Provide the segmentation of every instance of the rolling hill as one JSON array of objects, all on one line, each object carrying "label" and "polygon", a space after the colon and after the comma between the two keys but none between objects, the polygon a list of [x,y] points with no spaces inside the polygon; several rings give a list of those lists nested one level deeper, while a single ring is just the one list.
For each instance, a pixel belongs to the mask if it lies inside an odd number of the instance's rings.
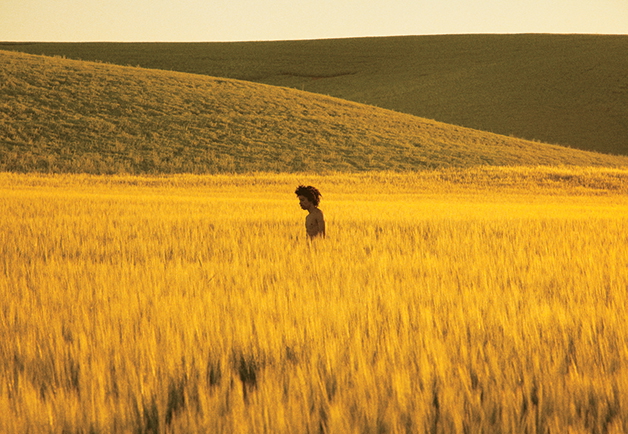
[{"label": "rolling hill", "polygon": [[555,35],[523,34],[519,35],[452,35],[293,41],[213,43],[7,43],[0,45],[2,49],[88,60],[209,75],[290,87],[358,102],[481,130],[605,153],[628,155],[628,35]]},{"label": "rolling hill", "polygon": [[405,170],[442,167],[467,167],[481,165],[552,165],[611,166],[628,165],[628,158],[588,152],[503,136],[442,123],[384,109],[294,89],[200,75],[72,60],[4,51],[0,51],[0,170],[28,172],[143,173],[294,172],[302,171],[322,173],[330,171]]}]

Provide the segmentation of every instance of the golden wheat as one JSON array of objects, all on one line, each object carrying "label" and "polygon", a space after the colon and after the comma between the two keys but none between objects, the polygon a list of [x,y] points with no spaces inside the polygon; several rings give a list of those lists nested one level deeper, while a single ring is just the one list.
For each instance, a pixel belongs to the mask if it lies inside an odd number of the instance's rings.
[{"label": "golden wheat", "polygon": [[[267,175],[157,178],[68,176],[0,175],[0,334],[0,432],[77,432],[371,433],[390,432],[471,433],[626,432],[628,428],[628,323],[625,307],[628,284],[628,197],[625,193],[627,171],[595,169],[486,169],[479,170],[332,176]],[[298,182],[321,185],[329,238],[309,244],[293,191]]]}]

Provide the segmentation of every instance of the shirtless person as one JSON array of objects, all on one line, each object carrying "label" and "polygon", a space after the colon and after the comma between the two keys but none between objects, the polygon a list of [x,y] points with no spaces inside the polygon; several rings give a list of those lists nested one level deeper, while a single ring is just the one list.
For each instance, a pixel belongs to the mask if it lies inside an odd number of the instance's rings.
[{"label": "shirtless person", "polygon": [[325,237],[325,223],[323,213],[318,207],[319,201],[320,203],[321,193],[314,187],[301,185],[296,189],[295,193],[298,197],[301,208],[308,211],[308,214],[305,221],[307,234],[310,239],[318,237]]}]

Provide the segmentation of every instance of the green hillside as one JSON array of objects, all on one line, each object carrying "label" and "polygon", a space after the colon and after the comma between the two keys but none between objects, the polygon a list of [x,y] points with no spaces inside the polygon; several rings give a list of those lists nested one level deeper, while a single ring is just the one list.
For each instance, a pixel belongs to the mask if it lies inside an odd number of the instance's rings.
[{"label": "green hillside", "polygon": [[453,35],[297,41],[223,43],[150,43],[2,44],[4,49],[137,66],[203,74],[291,87],[377,106],[457,125],[518,137],[602,152],[628,155],[628,36],[592,35]]},{"label": "green hillside", "polygon": [[19,171],[109,173],[204,173],[261,171],[282,172],[306,171],[313,172],[381,170],[406,170],[437,167],[466,167],[480,165],[628,165],[628,157],[616,157],[537,143],[449,125],[383,109],[302,91],[230,79],[71,60],[4,51],[0,51],[0,170]]}]

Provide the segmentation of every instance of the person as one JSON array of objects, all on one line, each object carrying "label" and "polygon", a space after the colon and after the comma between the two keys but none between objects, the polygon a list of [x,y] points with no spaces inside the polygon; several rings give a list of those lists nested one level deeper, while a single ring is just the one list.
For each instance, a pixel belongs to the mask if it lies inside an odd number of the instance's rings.
[{"label": "person", "polygon": [[307,186],[299,185],[295,191],[301,208],[308,211],[305,222],[307,235],[311,240],[318,237],[325,238],[325,222],[323,212],[318,207],[322,195],[319,190],[312,186]]}]

